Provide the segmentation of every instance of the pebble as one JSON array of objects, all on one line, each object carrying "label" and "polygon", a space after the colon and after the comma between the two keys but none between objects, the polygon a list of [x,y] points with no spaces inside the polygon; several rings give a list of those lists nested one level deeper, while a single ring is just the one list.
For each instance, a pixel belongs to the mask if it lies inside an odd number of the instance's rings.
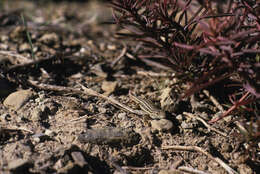
[{"label": "pebble", "polygon": [[24,43],[20,45],[19,48],[19,52],[26,52],[31,50],[31,47],[28,43]]},{"label": "pebble", "polygon": [[117,82],[105,81],[104,82],[103,80],[102,85],[101,87],[104,92],[104,95],[108,95],[107,96],[114,92],[117,86]]},{"label": "pebble", "polygon": [[41,120],[42,114],[42,113],[41,109],[37,108],[34,108],[32,112],[31,113],[31,118],[33,121],[37,121]]},{"label": "pebble", "polygon": [[180,114],[176,116],[176,119],[181,122],[182,121],[184,120],[182,114]]},{"label": "pebble", "polygon": [[44,34],[39,40],[40,41],[47,45],[52,45],[59,42],[59,38],[57,34],[55,33],[46,33],[48,34]]},{"label": "pebble", "polygon": [[108,44],[107,47],[108,50],[116,50],[116,45],[114,45]]},{"label": "pebble", "polygon": [[85,158],[82,153],[83,152],[76,151],[74,152],[72,152],[71,155],[75,163],[79,165],[81,167],[83,167],[88,164],[85,159]]},{"label": "pebble", "polygon": [[20,109],[23,105],[25,105],[26,102],[34,96],[34,92],[30,90],[21,90],[10,94],[4,101],[3,103],[5,107],[9,108],[10,109],[16,110]]},{"label": "pebble", "polygon": [[46,135],[51,137],[54,136],[55,132],[49,129],[46,129],[44,133]]},{"label": "pebble", "polygon": [[161,131],[167,131],[173,128],[173,123],[169,120],[165,119],[161,119],[159,120],[152,120],[151,123],[151,127],[156,130]]},{"label": "pebble", "polygon": [[119,113],[117,117],[121,120],[125,120],[127,117],[126,118],[126,113],[125,112],[123,113]]},{"label": "pebble", "polygon": [[8,163],[8,169],[11,170],[16,170],[21,169],[22,171],[23,166],[24,168],[27,163],[28,165],[28,160],[24,159],[23,159],[17,158],[19,159],[12,160],[12,161]]}]

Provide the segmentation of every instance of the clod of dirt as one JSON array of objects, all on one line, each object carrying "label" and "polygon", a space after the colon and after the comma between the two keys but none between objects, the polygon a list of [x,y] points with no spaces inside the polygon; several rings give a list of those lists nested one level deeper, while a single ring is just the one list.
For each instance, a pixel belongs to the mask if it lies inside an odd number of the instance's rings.
[{"label": "clod of dirt", "polygon": [[59,42],[59,38],[57,34],[53,33],[46,33],[48,34],[44,34],[39,40],[41,42],[47,45],[52,45]]},{"label": "clod of dirt", "polygon": [[84,134],[79,135],[78,140],[83,143],[104,144],[113,144],[118,143],[129,144],[136,143],[139,138],[138,134],[133,131],[132,129],[114,128],[102,128],[100,129],[91,129],[87,130]]},{"label": "clod of dirt", "polygon": [[113,93],[116,88],[117,84],[117,82],[115,82],[103,81],[102,86],[101,87],[103,91],[105,91],[104,95],[108,95],[107,96],[112,93]]},{"label": "clod of dirt", "polygon": [[31,118],[33,121],[37,121],[41,120],[42,115],[43,113],[40,108],[34,108],[32,112],[31,113]]},{"label": "clod of dirt", "polygon": [[10,109],[17,110],[21,108],[25,103],[35,95],[33,91],[29,90],[19,90],[21,91],[17,91],[11,94],[5,99],[3,103],[5,107],[9,108]]},{"label": "clod of dirt", "polygon": [[17,158],[19,159],[12,160],[8,165],[8,169],[11,170],[22,170],[28,165],[28,161],[29,160],[23,159]]},{"label": "clod of dirt", "polygon": [[74,163],[71,161],[69,161],[64,167],[57,169],[57,173],[70,173],[73,169],[75,167],[75,163]]},{"label": "clod of dirt", "polygon": [[180,103],[178,99],[178,93],[176,92],[172,89],[168,87],[161,90],[161,95],[159,96],[161,108],[166,111],[173,113],[175,113],[179,108]]},{"label": "clod of dirt", "polygon": [[158,120],[152,120],[151,123],[151,127],[156,130],[161,131],[168,131],[172,129],[173,127],[173,123],[169,120],[165,119],[162,119]]},{"label": "clod of dirt", "polygon": [[87,163],[82,153],[80,152],[72,152],[71,155],[76,164],[77,164],[82,167],[85,167],[83,166],[87,164]]},{"label": "clod of dirt", "polygon": [[27,43],[24,43],[20,45],[18,49],[20,53],[21,52],[29,52],[31,50],[31,46]]}]

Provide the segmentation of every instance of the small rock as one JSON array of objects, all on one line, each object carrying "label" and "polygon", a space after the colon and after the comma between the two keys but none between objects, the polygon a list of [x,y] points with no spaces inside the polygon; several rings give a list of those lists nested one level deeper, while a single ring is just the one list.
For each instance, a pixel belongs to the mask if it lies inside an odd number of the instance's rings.
[{"label": "small rock", "polygon": [[113,93],[116,88],[117,84],[117,82],[115,82],[103,81],[102,86],[101,87],[103,91],[105,91],[104,95],[108,95],[112,93]]},{"label": "small rock", "polygon": [[122,120],[125,120],[126,118],[126,113],[125,112],[123,113],[119,113],[117,117]]},{"label": "small rock", "polygon": [[40,110],[42,109],[36,108],[35,107],[31,113],[31,118],[33,121],[37,121],[41,120],[41,119],[43,112]]},{"label": "small rock", "polygon": [[44,134],[51,137],[52,136],[54,136],[54,132],[52,130],[46,129]]},{"label": "small rock", "polygon": [[176,119],[181,122],[182,120],[183,122],[183,116],[180,114],[176,116]]},{"label": "small rock", "polygon": [[47,45],[54,45],[54,44],[59,42],[59,38],[57,34],[55,33],[49,33],[45,34],[38,40]]},{"label": "small rock", "polygon": [[19,159],[21,158],[13,160],[12,161],[8,163],[8,169],[11,170],[22,170],[22,167],[23,169],[26,165],[27,163],[28,165],[28,160],[24,159]]},{"label": "small rock", "polygon": [[4,101],[3,103],[5,107],[16,110],[20,109],[23,105],[25,105],[26,102],[34,96],[34,92],[30,90],[21,90],[10,94]]},{"label": "small rock", "polygon": [[19,48],[19,52],[26,52],[31,50],[31,47],[28,43],[24,43],[20,45]]},{"label": "small rock", "polygon": [[163,110],[173,113],[177,110],[179,105],[179,101],[177,101],[178,95],[171,89],[173,88],[165,88],[161,90],[161,95],[159,96],[161,107]]},{"label": "small rock", "polygon": [[108,44],[107,47],[108,50],[116,50],[116,45],[114,45]]},{"label": "small rock", "polygon": [[161,131],[167,131],[171,129],[172,129],[173,125],[173,123],[169,120],[165,119],[161,119],[159,120],[152,120],[151,123],[151,127],[156,130]]},{"label": "small rock", "polygon": [[75,163],[79,165],[81,167],[85,167],[83,166],[87,164],[87,163],[82,153],[80,152],[72,152],[71,155]]}]

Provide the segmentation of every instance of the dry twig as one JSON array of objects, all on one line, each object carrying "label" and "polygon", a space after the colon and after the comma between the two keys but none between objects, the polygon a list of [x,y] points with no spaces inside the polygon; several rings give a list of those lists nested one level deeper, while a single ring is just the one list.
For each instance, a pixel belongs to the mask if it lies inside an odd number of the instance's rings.
[{"label": "dry twig", "polygon": [[126,166],[121,167],[124,169],[138,170],[150,170],[154,168],[152,167],[140,167]]},{"label": "dry twig", "polygon": [[137,71],[137,74],[140,75],[148,76],[153,77],[171,77],[172,75],[173,74],[162,73],[158,73],[150,71]]},{"label": "dry twig", "polygon": [[163,145],[162,150],[167,150],[171,149],[175,150],[192,151],[196,151],[201,153],[207,156],[211,159],[216,162],[220,165],[230,174],[238,174],[237,172],[230,167],[220,159],[216,157],[216,158],[214,157],[210,154],[201,148],[197,146],[181,146],[175,145],[177,146],[172,145],[174,146],[164,146]]},{"label": "dry twig", "polygon": [[[203,90],[204,94],[208,97],[209,97],[209,98],[216,107],[223,113],[227,112],[219,103],[213,96],[211,96],[207,90]],[[241,133],[245,135],[246,135],[250,134],[248,132],[240,122],[236,121],[234,123],[238,128]],[[225,120],[226,117],[222,118]]]},{"label": "dry twig", "polygon": [[24,56],[13,51],[6,51],[0,50],[0,54],[6,56],[9,58],[10,62],[14,63],[13,59],[10,59],[9,57],[14,57],[16,62],[17,61],[20,63],[31,63],[29,62],[33,61],[28,58]]},{"label": "dry twig", "polygon": [[190,173],[197,174],[209,174],[203,171],[199,170],[189,167],[183,166],[178,167],[179,170]]},{"label": "dry twig", "polygon": [[24,127],[11,126],[9,127],[0,127],[0,131],[2,128],[2,130],[13,131],[23,131],[31,133],[29,134],[34,134],[34,132]]},{"label": "dry twig", "polygon": [[25,62],[20,64],[16,64],[11,66],[7,69],[7,72],[11,72],[15,71],[20,68],[25,68],[35,65],[39,64],[46,61],[50,61],[55,58],[51,57],[53,56],[50,57],[41,59],[36,59],[29,62]]},{"label": "dry twig", "polygon": [[203,119],[198,116],[196,116],[190,113],[184,112],[183,113],[183,114],[191,118],[193,118],[203,123],[204,125],[205,126],[209,129],[225,137],[227,137],[227,135],[225,133],[221,132],[218,130],[212,127],[208,124]]},{"label": "dry twig", "polygon": [[214,123],[221,119],[226,117],[227,116],[234,110],[238,107],[242,105],[248,104],[250,100],[251,99],[246,99],[250,93],[251,92],[248,92],[242,96],[237,102],[233,103],[233,107],[232,105],[227,111],[226,110],[224,114],[222,114],[222,116],[215,118],[213,118],[213,119],[208,122],[210,123]]},{"label": "dry twig", "polygon": [[224,112],[225,111],[221,104],[216,100],[216,98],[209,94],[209,91],[205,90],[203,90],[203,92],[212,102],[221,112]]},{"label": "dry twig", "polygon": [[137,110],[133,110],[133,109],[119,102],[113,98],[112,97],[108,97],[102,94],[98,93],[95,91],[89,88],[88,88],[81,84],[79,84],[83,89],[86,94],[95,96],[101,98],[102,98],[106,100],[112,104],[116,106],[118,106],[123,109],[124,109],[129,112],[139,115],[144,115],[146,114],[142,111]]},{"label": "dry twig", "polygon": [[59,86],[55,85],[51,85],[39,83],[36,81],[28,80],[28,81],[31,85],[40,89],[47,90],[55,91],[59,92],[72,93],[81,94],[95,96],[106,100],[117,107],[118,107],[121,109],[123,109],[131,113],[133,113],[139,115],[143,115],[145,114],[143,111],[139,110],[134,110],[131,108],[123,104],[111,97],[108,97],[93,90],[82,85],[83,84],[79,84],[83,89],[85,91],[82,91],[82,90],[69,87]]},{"label": "dry twig", "polygon": [[125,43],[123,43],[124,48],[122,50],[120,54],[117,58],[116,57],[114,61],[113,59],[113,63],[112,61],[111,66],[114,67],[117,62],[125,55],[127,51],[127,47]]}]

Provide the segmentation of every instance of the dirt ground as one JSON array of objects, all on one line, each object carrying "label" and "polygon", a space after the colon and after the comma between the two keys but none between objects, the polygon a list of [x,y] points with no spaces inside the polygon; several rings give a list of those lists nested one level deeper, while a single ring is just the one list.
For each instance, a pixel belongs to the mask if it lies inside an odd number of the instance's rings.
[{"label": "dirt ground", "polygon": [[[257,151],[251,151],[247,143],[240,134],[231,117],[206,127],[201,120],[208,121],[220,111],[203,91],[194,98],[177,102],[175,94],[181,91],[173,86],[179,80],[174,78],[174,72],[166,68],[155,68],[148,62],[142,61],[136,58],[137,52],[142,51],[140,43],[118,38],[114,34],[120,30],[117,25],[104,25],[103,21],[112,21],[111,9],[102,2],[97,1],[83,2],[65,2],[55,3],[51,1],[32,1],[15,0],[11,1],[1,1],[0,22],[0,116],[0,173],[101,173],[158,173],[162,174],[185,173],[212,173],[221,174],[227,173],[256,174],[259,167],[257,159],[253,160],[252,156],[259,154],[259,143]],[[160,124],[163,119],[153,119],[146,115],[138,114],[133,111],[140,110],[139,105],[129,98],[129,90],[139,97],[149,99],[159,107],[166,111],[166,123]],[[128,107],[132,110],[119,106],[113,99]],[[32,43],[32,49],[28,39],[29,33]],[[34,58],[30,54],[33,48]],[[222,96],[215,96],[218,101]]]}]

